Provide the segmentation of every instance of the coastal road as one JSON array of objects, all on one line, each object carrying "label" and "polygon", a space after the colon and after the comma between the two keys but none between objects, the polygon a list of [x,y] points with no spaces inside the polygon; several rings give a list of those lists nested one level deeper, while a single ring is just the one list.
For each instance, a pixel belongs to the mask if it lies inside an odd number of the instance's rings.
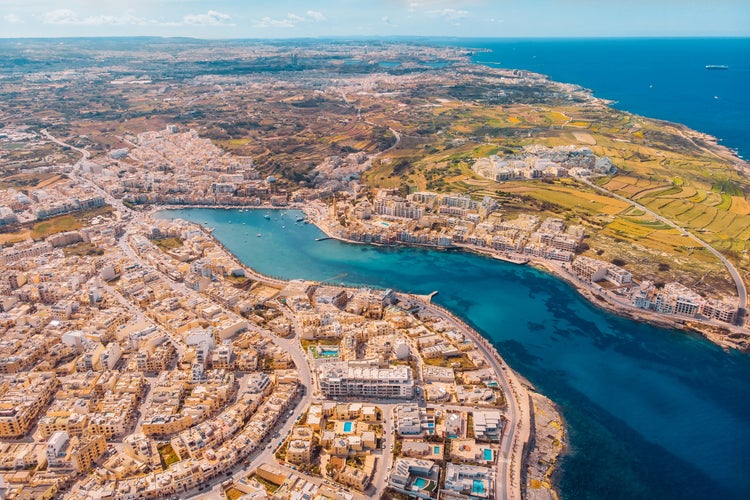
[{"label": "coastal road", "polygon": [[463,334],[472,340],[498,376],[507,403],[506,414],[509,419],[501,441],[495,481],[495,498],[502,499],[520,499],[522,490],[521,475],[524,445],[528,442],[530,433],[530,413],[531,409],[527,392],[521,385],[512,370],[503,363],[495,349],[491,346],[489,342],[459,319],[444,309],[428,302],[423,302],[419,304],[432,315],[443,318],[447,321],[458,326]]},{"label": "coastal road", "polygon": [[747,289],[741,275],[731,262],[718,251],[709,244],[670,220],[656,213],[650,209],[635,201],[617,194],[607,189],[593,183],[587,179],[580,177],[576,177],[576,179],[596,190],[630,204],[647,213],[657,220],[666,224],[679,231],[685,236],[690,238],[705,248],[719,259],[727,269],[735,283],[739,300],[739,307],[740,317],[744,316],[747,305]]}]

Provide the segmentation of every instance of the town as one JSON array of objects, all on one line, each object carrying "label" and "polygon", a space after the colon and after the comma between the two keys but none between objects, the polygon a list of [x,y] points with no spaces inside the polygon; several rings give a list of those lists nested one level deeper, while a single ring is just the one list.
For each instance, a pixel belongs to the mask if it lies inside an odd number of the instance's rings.
[{"label": "town", "polygon": [[[524,449],[532,434],[530,393],[485,339],[427,298],[371,288],[347,288],[297,280],[287,282],[259,276],[226,251],[203,226],[178,220],[168,221],[131,208],[158,194],[162,203],[289,206],[287,194],[275,192],[272,179],[259,180],[250,160],[226,156],[192,134],[167,130],[137,138],[141,148],[127,154],[140,160],[125,171],[110,169],[84,155],[76,165],[44,167],[30,174],[40,177],[39,189],[4,189],[1,201],[20,227],[47,225],[48,234],[3,248],[0,260],[1,315],[0,398],[0,490],[5,498],[137,499],[214,495],[218,498],[361,498],[390,492],[417,498],[521,498]],[[180,165],[160,141],[160,160],[148,153],[148,139],[163,136],[196,148]],[[171,172],[159,179],[141,175],[140,165]],[[205,166],[203,176],[180,177],[195,166],[192,154]],[[181,199],[179,188],[189,181],[196,198]],[[552,464],[561,446],[548,450]]]}]

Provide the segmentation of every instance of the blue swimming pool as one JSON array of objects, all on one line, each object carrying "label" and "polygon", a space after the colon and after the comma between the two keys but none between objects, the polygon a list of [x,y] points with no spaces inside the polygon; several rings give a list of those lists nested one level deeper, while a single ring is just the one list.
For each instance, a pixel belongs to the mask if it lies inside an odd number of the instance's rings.
[{"label": "blue swimming pool", "polygon": [[483,456],[484,460],[488,461],[492,461],[493,457],[492,450],[490,449],[483,449]]},{"label": "blue swimming pool", "polygon": [[485,489],[483,481],[479,480],[472,480],[472,493],[477,494],[483,494],[485,493]]},{"label": "blue swimming pool", "polygon": [[345,433],[349,433],[352,432],[353,424],[354,423],[350,421],[346,421],[343,425],[343,430]]},{"label": "blue swimming pool", "polygon": [[440,446],[434,446],[433,449],[433,454],[438,455],[441,453],[441,449]]},{"label": "blue swimming pool", "polygon": [[423,487],[427,485],[427,481],[424,478],[418,477],[414,480],[413,485],[416,487],[420,489],[425,488]]}]

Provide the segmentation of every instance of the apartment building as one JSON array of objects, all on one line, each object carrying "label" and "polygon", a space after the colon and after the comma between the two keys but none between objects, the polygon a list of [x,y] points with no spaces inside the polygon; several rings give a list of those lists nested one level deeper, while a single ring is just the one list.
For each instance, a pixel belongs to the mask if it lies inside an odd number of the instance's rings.
[{"label": "apartment building", "polygon": [[351,396],[362,397],[391,398],[408,399],[414,397],[415,385],[411,369],[406,366],[399,366],[382,368],[371,362],[334,362],[322,364],[318,369],[319,384],[322,392],[328,397],[347,397]]},{"label": "apartment building", "polygon": [[57,385],[56,377],[43,376],[31,377],[16,380],[12,387],[0,398],[0,437],[9,438],[18,438],[24,436],[28,431],[33,421],[47,404],[52,396]]}]

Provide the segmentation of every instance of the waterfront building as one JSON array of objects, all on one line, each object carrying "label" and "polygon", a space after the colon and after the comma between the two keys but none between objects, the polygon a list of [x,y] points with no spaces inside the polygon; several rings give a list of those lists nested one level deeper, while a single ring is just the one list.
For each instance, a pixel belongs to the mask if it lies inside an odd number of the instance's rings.
[{"label": "waterfront building", "polygon": [[738,308],[736,304],[702,297],[701,295],[679,283],[667,283],[661,290],[648,281],[644,281],[634,293],[631,301],[635,307],[652,310],[665,314],[696,317],[701,315],[710,319],[715,319],[728,323],[736,323]]},{"label": "waterfront building", "polygon": [[579,256],[572,262],[572,269],[581,280],[588,283],[591,283],[603,280],[607,280],[616,285],[625,285],[632,282],[632,274],[626,270],[612,264],[596,259],[584,256]]}]

